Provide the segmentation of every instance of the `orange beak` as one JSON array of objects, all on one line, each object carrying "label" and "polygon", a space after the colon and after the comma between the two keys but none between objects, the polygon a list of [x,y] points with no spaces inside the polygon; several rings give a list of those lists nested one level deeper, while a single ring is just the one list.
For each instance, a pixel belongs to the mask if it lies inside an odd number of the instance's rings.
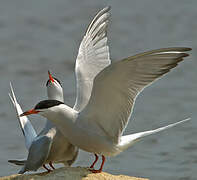
[{"label": "orange beak", "polygon": [[54,83],[55,82],[49,70],[48,72],[49,78],[52,83]]},{"label": "orange beak", "polygon": [[34,110],[36,109],[32,109],[30,110],[29,110],[21,114],[20,117],[25,116],[32,114],[36,114],[40,112],[41,111]]}]

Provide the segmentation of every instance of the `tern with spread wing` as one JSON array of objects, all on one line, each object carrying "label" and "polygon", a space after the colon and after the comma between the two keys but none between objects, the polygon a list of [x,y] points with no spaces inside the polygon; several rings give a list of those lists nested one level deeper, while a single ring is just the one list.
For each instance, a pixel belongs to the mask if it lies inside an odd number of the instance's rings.
[{"label": "tern with spread wing", "polygon": [[[23,165],[23,167],[19,173],[23,173],[27,171],[35,171],[42,166],[49,171],[51,170],[46,167],[47,162],[54,170],[52,163],[62,163],[67,166],[70,166],[75,160],[77,156],[78,152],[78,148],[69,143],[59,130],[54,126],[54,124],[47,120],[45,126],[41,132],[37,135],[32,125],[27,117],[22,117],[18,116],[22,113],[22,109],[17,101],[11,83],[10,85],[11,89],[11,93],[10,97],[16,109],[17,116],[19,120],[19,123],[25,139],[26,148],[28,149],[28,155],[27,160],[9,160],[9,162],[19,165]],[[58,100],[62,102],[64,101],[63,94],[63,90],[60,81],[52,76],[49,71],[49,79],[46,84],[47,90],[48,98]]]},{"label": "tern with spread wing", "polygon": [[177,66],[183,59],[189,55],[186,52],[191,50],[191,48],[183,47],[166,48],[154,50],[142,53],[111,63],[107,41],[107,28],[110,14],[109,13],[110,8],[106,7],[98,13],[88,27],[84,37],[80,45],[75,68],[77,84],[77,96],[74,109],[57,100],[47,100],[39,102],[34,108],[20,115],[23,116],[34,114],[39,114],[54,123],[69,141],[74,145],[88,152],[94,153],[96,158],[90,168],[93,168],[98,159],[98,155],[102,155],[102,163],[99,170],[92,169],[93,172],[101,172],[105,161],[105,156],[114,156],[125,150],[139,140],[144,137],[164,130],[190,120],[188,119],[157,129],[128,135],[122,135],[130,119],[136,98],[142,90]]}]

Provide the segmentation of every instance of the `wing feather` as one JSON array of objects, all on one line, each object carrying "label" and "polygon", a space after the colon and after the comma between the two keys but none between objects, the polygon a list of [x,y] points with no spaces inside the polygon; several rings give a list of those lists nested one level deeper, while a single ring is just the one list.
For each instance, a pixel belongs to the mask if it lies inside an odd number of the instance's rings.
[{"label": "wing feather", "polygon": [[52,139],[50,137],[44,136],[39,136],[39,138],[32,142],[32,144],[29,150],[28,156],[26,161],[25,166],[26,171],[33,170],[35,171],[43,165],[46,161],[50,151],[52,143]]},{"label": "wing feather", "polygon": [[9,94],[9,96],[15,108],[18,120],[19,120],[20,127],[22,131],[25,138],[25,144],[27,149],[29,149],[33,141],[37,135],[31,123],[27,117],[26,116],[20,117],[20,114],[23,113],[23,112],[19,104],[18,103],[13,90],[12,84],[10,83],[11,94]]},{"label": "wing feather", "polygon": [[78,54],[75,67],[75,71],[77,84],[77,94],[76,101],[74,107],[75,110],[80,111],[86,106],[89,100],[91,94],[93,83],[93,81],[96,75],[102,70],[110,64],[111,64],[109,52],[109,49],[107,45],[107,35],[106,37],[107,28],[109,21],[110,14],[109,13],[110,7],[106,7],[97,14],[88,27],[85,35],[80,45]]},{"label": "wing feather", "polygon": [[165,48],[151,51],[135,55],[114,63],[107,67],[96,76],[93,87],[91,97],[87,105],[81,113],[80,112],[79,118],[82,124],[85,120],[86,125],[89,121],[93,122],[104,131],[104,133],[116,143],[119,141],[119,138],[122,134],[128,122],[131,115],[135,100],[137,96],[144,88],[152,83],[163,75],[170,71],[172,68],[176,67],[179,62],[183,60],[184,57],[188,56],[188,54],[183,52],[191,50],[190,48]]}]

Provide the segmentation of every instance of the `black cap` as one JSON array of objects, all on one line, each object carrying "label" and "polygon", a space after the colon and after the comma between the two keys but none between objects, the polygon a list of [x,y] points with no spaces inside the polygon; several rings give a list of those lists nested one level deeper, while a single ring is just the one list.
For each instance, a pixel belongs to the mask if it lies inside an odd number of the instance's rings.
[{"label": "black cap", "polygon": [[56,100],[43,100],[45,101],[40,101],[35,107],[34,109],[36,110],[37,109],[46,109],[51,107],[60,105],[61,104],[65,104],[63,102]]}]

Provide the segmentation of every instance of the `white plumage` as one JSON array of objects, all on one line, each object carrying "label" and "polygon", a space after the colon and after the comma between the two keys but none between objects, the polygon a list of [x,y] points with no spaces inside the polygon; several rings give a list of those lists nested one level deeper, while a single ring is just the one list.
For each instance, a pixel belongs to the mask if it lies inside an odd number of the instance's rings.
[{"label": "white plumage", "polygon": [[[51,102],[50,107],[47,106],[48,100],[42,101],[34,108],[38,113],[54,123],[69,141],[74,145],[86,151],[96,154],[96,159],[91,167],[92,169],[97,160],[97,154],[102,155],[102,163],[99,170],[93,170],[93,172],[101,172],[106,158],[103,156],[113,156],[118,154],[132,145],[138,140],[144,137],[164,130],[190,120],[188,119],[157,129],[128,135],[123,136],[123,133],[129,121],[137,95],[145,88],[175,67],[188,55],[186,52],[191,50],[190,48],[180,47],[158,49],[138,54],[113,63],[110,60],[106,34],[109,17],[109,12],[110,8],[106,7],[98,13],[90,24],[80,46],[75,68],[77,83],[77,96],[74,108],[61,104],[56,101]],[[20,116],[34,114],[27,111]]]}]

